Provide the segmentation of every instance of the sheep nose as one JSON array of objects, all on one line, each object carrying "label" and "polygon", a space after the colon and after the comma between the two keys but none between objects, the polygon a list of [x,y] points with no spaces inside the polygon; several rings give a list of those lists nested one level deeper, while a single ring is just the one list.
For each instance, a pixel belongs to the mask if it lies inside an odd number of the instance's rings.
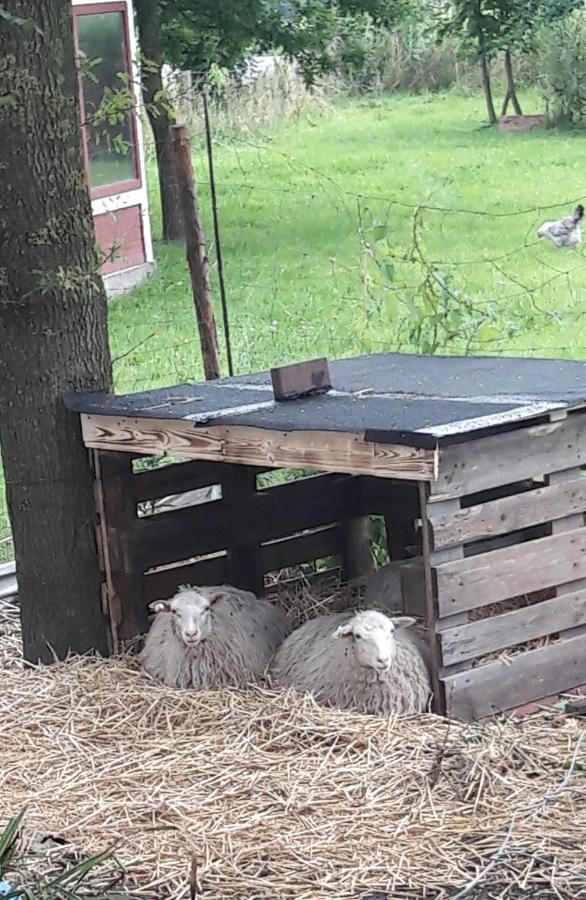
[{"label": "sheep nose", "polygon": [[389,663],[389,659],[386,657],[378,657],[377,659],[377,663],[381,666],[387,667]]},{"label": "sheep nose", "polygon": [[185,636],[189,641],[193,641],[197,639],[198,637],[198,631],[196,630],[191,630],[189,631],[185,631]]}]

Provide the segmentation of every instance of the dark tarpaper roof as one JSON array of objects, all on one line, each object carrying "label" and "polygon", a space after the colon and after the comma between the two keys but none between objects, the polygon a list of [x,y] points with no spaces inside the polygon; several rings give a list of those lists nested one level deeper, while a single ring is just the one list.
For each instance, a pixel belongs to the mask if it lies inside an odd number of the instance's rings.
[{"label": "dark tarpaper roof", "polygon": [[329,393],[276,403],[274,399],[269,371],[210,382],[186,384],[118,397],[102,393],[73,394],[66,399],[70,409],[81,413],[138,418],[183,419],[200,426],[207,424],[248,426],[278,431],[319,430],[365,434],[367,440],[424,447],[461,442],[489,431],[508,429],[542,417],[555,410],[571,409],[586,405],[586,362],[518,358],[409,356],[397,354],[381,354],[331,362],[332,389]]}]

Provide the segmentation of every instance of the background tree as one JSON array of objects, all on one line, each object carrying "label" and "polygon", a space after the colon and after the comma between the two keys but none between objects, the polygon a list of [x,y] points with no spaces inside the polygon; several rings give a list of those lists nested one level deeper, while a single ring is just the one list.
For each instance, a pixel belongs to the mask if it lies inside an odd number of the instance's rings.
[{"label": "background tree", "polygon": [[111,388],[111,370],[107,333],[107,306],[96,255],[91,207],[82,156],[76,70],[74,58],[71,0],[4,0],[0,22],[0,165],[3,177],[0,207],[0,440],[16,559],[25,658],[51,661],[53,649],[61,658],[71,649],[82,652],[92,648],[106,652],[106,626],[101,607],[99,572],[94,531],[93,478],[81,437],[78,417],[67,411],[62,398],[67,391]]},{"label": "background tree", "polygon": [[582,5],[583,0],[483,0],[452,0],[451,4],[446,4],[440,8],[438,34],[441,40],[449,35],[459,37],[464,52],[476,58],[480,65],[489,125],[497,124],[490,74],[490,63],[499,52],[504,52],[504,67],[507,85],[502,111],[504,116],[510,101],[518,115],[522,113],[516,90],[512,58],[513,52],[529,52],[534,50],[539,30],[566,16],[574,9]]},{"label": "background tree", "polygon": [[535,51],[539,32],[564,19],[574,10],[583,6],[583,0],[525,0],[521,4],[515,0],[495,0],[495,14],[498,24],[498,31],[495,39],[499,47],[504,53],[504,68],[507,86],[501,114],[505,115],[510,101],[517,115],[522,115],[522,109],[517,95],[513,64],[513,53],[530,53]]},{"label": "background tree", "polygon": [[177,241],[183,238],[183,226],[177,180],[175,170],[171,129],[174,119],[173,113],[165,99],[162,74],[163,54],[161,43],[160,0],[134,0],[141,55],[141,82],[144,104],[153,134],[159,182],[162,223],[162,236],[164,241]]},{"label": "background tree", "polygon": [[490,64],[500,47],[498,39],[499,29],[496,11],[498,0],[452,0],[452,4],[446,4],[440,8],[438,35],[441,41],[448,36],[455,36],[460,39],[463,52],[477,59],[480,68],[489,125],[497,124],[497,116],[494,104],[490,73]]},{"label": "background tree", "polygon": [[253,53],[279,52],[296,61],[306,82],[311,85],[323,74],[334,69],[339,61],[340,44],[335,48],[336,38],[342,37],[342,46],[348,54],[360,53],[359,33],[361,20],[366,16],[373,22],[387,26],[403,17],[413,4],[411,0],[298,0],[195,0],[134,0],[141,48],[143,95],[154,138],[158,165],[164,240],[177,240],[182,232],[169,134],[174,115],[163,91],[162,67],[164,63],[193,73],[196,84],[203,81],[212,67],[235,68]]}]

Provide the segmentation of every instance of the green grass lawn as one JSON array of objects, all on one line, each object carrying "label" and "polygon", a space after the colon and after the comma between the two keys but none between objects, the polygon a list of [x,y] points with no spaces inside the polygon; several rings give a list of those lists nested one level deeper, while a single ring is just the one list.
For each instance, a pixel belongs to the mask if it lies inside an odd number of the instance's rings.
[{"label": "green grass lawn", "polygon": [[[440,334],[449,316],[453,333],[465,329],[488,309],[492,319],[484,323],[468,348],[475,352],[586,358],[585,251],[562,251],[534,238],[539,222],[568,213],[573,202],[585,198],[586,139],[578,133],[503,134],[485,127],[482,98],[452,95],[346,103],[323,115],[309,113],[258,138],[237,138],[216,146],[216,173],[236,371],[248,371],[312,355],[342,356],[387,349],[416,350],[410,326],[425,319],[428,325],[435,310],[417,287],[425,272],[407,260],[413,248],[414,206],[441,207],[421,211],[417,239],[438,284],[447,280],[451,308],[440,322]],[[131,391],[201,378],[202,373],[190,287],[182,248],[157,246],[157,274],[144,286],[112,304],[110,314],[111,347],[115,362],[116,388]],[[208,237],[212,236],[204,149],[194,148]],[[456,336],[437,349],[452,352],[464,351],[466,342]],[[155,237],[159,230],[156,202],[152,199]],[[541,214],[536,207],[559,206]],[[0,536],[4,513],[0,504]]]}]

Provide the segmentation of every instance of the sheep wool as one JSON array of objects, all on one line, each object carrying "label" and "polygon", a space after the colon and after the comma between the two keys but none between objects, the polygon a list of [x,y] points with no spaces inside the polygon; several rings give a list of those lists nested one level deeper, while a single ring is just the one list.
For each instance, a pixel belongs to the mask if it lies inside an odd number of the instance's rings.
[{"label": "sheep wool", "polygon": [[348,611],[316,618],[305,623],[286,639],[277,652],[271,668],[273,682],[280,687],[293,687],[300,692],[310,692],[321,704],[377,715],[422,713],[427,710],[431,694],[429,672],[416,638],[411,636],[407,629],[415,621],[408,617],[390,618],[376,611],[354,612]]},{"label": "sheep wool", "polygon": [[208,587],[182,586],[171,600],[154,602],[150,607],[157,613],[146,638],[139,660],[143,670],[155,679],[169,686],[180,688],[210,689],[226,686],[240,686],[259,679],[279,645],[289,633],[290,629],[284,614],[270,602],[257,598],[254,594],[228,586]]}]

